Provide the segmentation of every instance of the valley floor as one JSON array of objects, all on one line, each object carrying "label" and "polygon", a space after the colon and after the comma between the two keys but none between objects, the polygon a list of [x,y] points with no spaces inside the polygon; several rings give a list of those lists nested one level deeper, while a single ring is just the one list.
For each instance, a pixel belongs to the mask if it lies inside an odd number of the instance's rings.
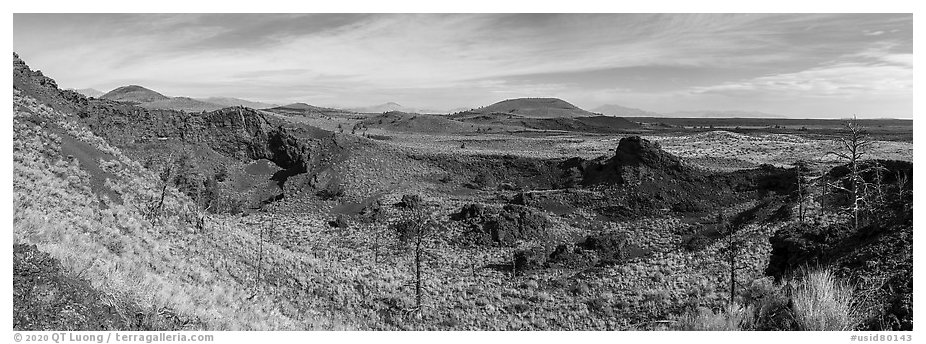
[{"label": "valley floor", "polygon": [[[177,313],[183,321],[155,323],[184,328],[278,330],[333,329],[376,330],[614,330],[665,329],[688,309],[722,310],[728,301],[730,263],[724,258],[727,242],[704,233],[716,216],[715,212],[684,216],[671,212],[621,220],[605,217],[587,208],[562,205],[538,209],[548,221],[545,240],[521,239],[513,245],[482,245],[469,242],[472,228],[450,216],[473,203],[500,208],[528,189],[516,184],[507,189],[504,175],[493,185],[466,186],[480,171],[454,170],[449,163],[432,163],[450,156],[463,167],[473,159],[503,155],[524,158],[558,158],[612,156],[621,136],[566,133],[431,135],[371,130],[347,139],[360,142],[342,164],[331,169],[343,184],[344,195],[327,200],[308,194],[284,198],[257,211],[239,215],[208,214],[195,210],[185,195],[170,194],[172,211],[162,220],[151,220],[140,205],[157,198],[156,177],[131,177],[128,171],[141,168],[104,143],[99,146],[113,151],[117,161],[107,172],[120,177],[107,182],[126,202],[107,208],[91,208],[94,193],[84,182],[91,178],[51,147],[60,146],[60,134],[33,135],[44,127],[30,118],[45,110],[45,119],[65,126],[67,120],[22,98],[14,127],[18,140],[16,164],[14,233],[17,243],[32,244],[61,262],[63,270],[86,279],[103,295],[111,295],[151,314]],[[721,130],[684,134],[643,136],[691,164],[713,171],[729,171],[766,165],[789,166],[800,159],[817,160],[834,147],[833,143],[789,134],[743,134]],[[620,235],[645,253],[615,263],[578,268],[558,267],[515,269],[517,255],[527,249],[568,244],[602,234]],[[738,234],[737,283],[745,290],[768,288],[773,282],[764,275],[771,249],[769,237],[781,228],[794,225],[796,218],[744,223]],[[421,309],[416,303],[416,253],[398,231],[403,220],[422,220],[434,225],[421,257]],[[912,161],[912,143],[885,141],[873,145],[872,157]],[[729,218],[760,206],[762,201],[742,199],[721,211]],[[421,204],[413,211],[396,205],[411,193],[421,196]],[[333,130],[338,122],[282,118]],[[72,127],[66,133],[93,141],[93,135]],[[132,188],[141,188],[133,208]],[[815,220],[824,224],[837,219],[823,216]],[[76,193],[62,199],[54,198],[68,190]],[[562,188],[552,192],[573,193],[582,191]],[[690,244],[693,237],[701,237],[699,245]],[[362,214],[371,208],[375,215]]]}]

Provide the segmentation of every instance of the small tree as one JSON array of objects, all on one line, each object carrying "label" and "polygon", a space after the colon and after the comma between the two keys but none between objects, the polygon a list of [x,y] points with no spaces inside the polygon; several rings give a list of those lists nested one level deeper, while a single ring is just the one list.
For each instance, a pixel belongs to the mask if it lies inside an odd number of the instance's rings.
[{"label": "small tree", "polygon": [[420,314],[424,307],[423,303],[426,289],[425,282],[426,273],[425,270],[426,261],[429,257],[433,257],[428,247],[433,237],[436,221],[428,215],[420,208],[406,212],[407,219],[398,223],[396,227],[399,233],[399,238],[406,246],[412,254],[412,267],[413,281],[409,283],[414,287],[415,306],[408,311]]},{"label": "small tree", "polygon": [[848,182],[848,188],[838,183],[831,185],[836,188],[845,191],[849,194],[851,205],[853,229],[858,230],[860,204],[864,201],[863,198],[865,194],[863,188],[867,187],[861,173],[866,172],[860,169],[860,162],[867,153],[867,149],[873,144],[866,131],[854,119],[845,123],[846,132],[837,138],[837,150],[828,152],[824,155],[830,155],[834,156],[848,166],[849,173],[842,179]]},{"label": "small tree", "polygon": [[821,174],[818,178],[818,185],[820,185],[820,201],[819,199],[820,214],[821,218],[825,216],[825,212],[827,191],[827,187],[828,183],[826,170],[825,168],[821,170]]},{"label": "small tree", "polygon": [[159,219],[163,208],[169,186],[174,178],[175,171],[175,162],[173,157],[173,153],[170,153],[167,159],[163,165],[159,174],[159,178],[162,183],[159,198],[149,208],[147,214],[148,220],[152,222]]},{"label": "small tree", "polygon": [[804,223],[806,211],[805,201],[808,187],[806,176],[809,174],[808,161],[800,160],[794,163],[796,176],[798,208],[798,217],[800,222]]},{"label": "small tree", "polygon": [[729,222],[725,217],[721,210],[717,215],[716,221],[720,231],[726,234],[727,244],[727,249],[729,268],[729,276],[730,280],[729,291],[729,302],[732,313],[735,300],[736,289],[737,256],[739,249],[740,242],[736,236],[737,232],[737,227]]}]

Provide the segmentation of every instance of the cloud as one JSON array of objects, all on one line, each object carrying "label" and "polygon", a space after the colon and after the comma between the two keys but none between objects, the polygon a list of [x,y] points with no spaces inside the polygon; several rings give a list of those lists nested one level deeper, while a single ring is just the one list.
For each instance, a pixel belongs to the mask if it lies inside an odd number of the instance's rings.
[{"label": "cloud", "polygon": [[[619,101],[618,94],[665,101],[665,96],[758,97],[831,98],[837,107],[839,97],[912,93],[912,15],[775,14],[622,14],[454,14],[316,15],[293,14],[147,15],[54,15],[16,14],[14,18],[14,47],[31,65],[40,67],[65,87],[93,87],[106,90],[128,83],[140,84],[174,95],[202,96],[227,95],[277,102],[323,99],[343,103],[367,103],[364,99],[395,97],[415,106],[454,107],[465,105],[453,95],[463,94],[467,102],[491,102],[502,96],[567,95],[593,102]],[[628,71],[652,72],[651,76],[610,81],[601,71],[612,71],[616,79]]]},{"label": "cloud", "polygon": [[712,86],[692,88],[692,93],[702,93],[723,94],[731,96],[740,96],[759,95],[773,97],[856,97],[860,96],[869,97],[907,95],[911,94],[913,76],[912,69],[906,67],[893,65],[872,65],[860,63],[840,63],[792,73],[776,74],[739,82],[729,82]]}]

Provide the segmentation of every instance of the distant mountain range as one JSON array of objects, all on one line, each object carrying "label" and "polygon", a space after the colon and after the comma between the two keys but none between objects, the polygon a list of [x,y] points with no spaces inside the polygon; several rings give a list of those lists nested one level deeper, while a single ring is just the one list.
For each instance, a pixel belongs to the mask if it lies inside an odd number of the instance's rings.
[{"label": "distant mountain range", "polygon": [[[185,111],[189,112],[212,111],[224,108],[236,106],[242,106],[257,109],[271,108],[277,105],[227,97],[194,98],[186,97],[169,97],[157,92],[139,85],[129,85],[120,87],[106,93],[94,97],[116,101],[135,103],[142,107],[149,109],[165,109]],[[94,91],[99,92],[93,89],[82,89],[74,91],[90,96]]]},{"label": "distant mountain range", "polygon": [[701,110],[699,111],[680,111],[664,114],[665,117],[705,118],[787,118],[787,116],[777,114],[773,114],[756,111],[721,110]]},{"label": "distant mountain range", "polygon": [[299,115],[303,116],[312,115],[328,115],[342,113],[350,113],[346,110],[315,106],[300,102],[281,106],[270,107],[265,110],[279,114],[290,115]]},{"label": "distant mountain range", "polygon": [[432,110],[409,107],[393,102],[361,107],[355,107],[340,109],[315,106],[304,103],[297,103],[281,106],[273,104],[228,97],[191,98],[187,97],[170,97],[138,85],[121,86],[106,93],[90,88],[73,90],[86,96],[118,101],[131,102],[149,109],[168,109],[192,112],[212,111],[228,107],[241,106],[257,109],[274,109],[279,113],[304,115],[314,113],[319,114],[337,112],[373,113],[378,114],[394,111],[408,113],[431,114],[456,113],[464,116],[505,114],[529,118],[566,118],[589,117],[600,115],[616,117],[714,118],[787,118],[786,116],[755,111],[714,110],[681,111],[661,113],[613,104],[607,104],[596,107],[589,111],[580,108],[566,101],[556,98],[524,98],[508,99],[486,106],[473,109],[460,108],[449,111]]},{"label": "distant mountain range", "polygon": [[195,98],[198,100],[214,104],[223,105],[227,107],[236,106],[242,106],[251,108],[256,109],[265,109],[275,107],[279,105],[275,104],[245,100],[237,98],[225,97],[210,97],[206,98]]},{"label": "distant mountain range", "polygon": [[410,113],[431,114],[448,113],[447,111],[410,107],[404,106],[394,102],[387,102],[387,103],[369,106],[345,108],[344,110],[361,113],[383,113],[395,111],[399,112]]},{"label": "distant mountain range", "polygon": [[664,113],[655,112],[634,108],[626,107],[619,105],[607,104],[592,109],[593,112],[599,113],[610,116],[629,117],[655,117],[678,118],[787,118],[787,116],[754,111],[722,110],[710,110],[680,111]]},{"label": "distant mountain range", "polygon": [[619,105],[607,104],[592,109],[591,111],[597,113],[609,116],[626,117],[658,117],[662,114],[645,110],[634,108],[626,107]]}]

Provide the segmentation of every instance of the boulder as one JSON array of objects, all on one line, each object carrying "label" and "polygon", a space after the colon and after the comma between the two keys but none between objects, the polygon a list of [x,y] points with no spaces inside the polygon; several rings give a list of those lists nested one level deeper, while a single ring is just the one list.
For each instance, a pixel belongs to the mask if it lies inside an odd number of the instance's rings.
[{"label": "boulder", "polygon": [[402,196],[401,201],[396,205],[403,208],[411,209],[415,209],[419,207],[422,201],[420,196],[416,194],[407,194]]},{"label": "boulder", "polygon": [[519,250],[514,253],[513,261],[514,263],[513,267],[515,272],[521,272],[540,269],[545,266],[547,258],[547,252],[545,248],[541,247],[533,247],[525,249]]},{"label": "boulder", "polygon": [[520,240],[542,239],[546,237],[546,228],[550,221],[543,215],[529,208],[522,206],[508,204],[496,215],[484,223],[483,228],[483,232],[491,237],[492,241],[498,243],[505,245],[511,245]]},{"label": "boulder", "polygon": [[625,260],[643,254],[642,250],[630,243],[625,235],[613,234],[605,234],[591,235],[581,242],[576,245],[580,248],[596,252],[599,258],[601,263],[608,264],[618,263]]},{"label": "boulder", "polygon": [[559,244],[549,256],[547,263],[549,267],[573,269],[584,269],[594,266],[598,260],[594,253],[571,244]]},{"label": "boulder", "polygon": [[348,228],[350,225],[350,221],[348,216],[343,214],[338,214],[335,219],[336,220],[330,221],[329,222],[329,226],[336,228],[343,228],[341,229]]},{"label": "boulder", "polygon": [[486,216],[486,209],[484,205],[476,203],[473,203],[464,205],[459,212],[451,217],[456,220],[480,220]]}]

